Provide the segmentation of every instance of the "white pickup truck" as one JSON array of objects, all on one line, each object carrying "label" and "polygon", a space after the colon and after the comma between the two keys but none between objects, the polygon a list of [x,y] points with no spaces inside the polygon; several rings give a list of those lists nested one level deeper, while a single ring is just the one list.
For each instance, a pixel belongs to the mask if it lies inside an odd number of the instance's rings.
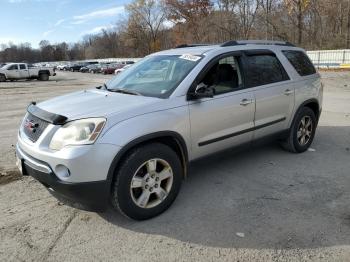
[{"label": "white pickup truck", "polygon": [[50,76],[55,76],[56,74],[53,69],[54,68],[44,67],[36,67],[30,64],[22,63],[10,63],[0,68],[0,82],[3,82],[7,80],[31,79],[37,79],[43,81],[48,81]]}]

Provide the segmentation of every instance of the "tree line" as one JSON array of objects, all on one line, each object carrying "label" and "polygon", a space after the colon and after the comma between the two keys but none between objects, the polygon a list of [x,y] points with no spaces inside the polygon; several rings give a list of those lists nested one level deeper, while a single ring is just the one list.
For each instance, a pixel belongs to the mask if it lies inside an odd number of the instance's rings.
[{"label": "tree line", "polygon": [[248,39],[281,40],[288,41],[309,50],[350,48],[350,0],[209,0],[135,0],[125,6],[127,18],[117,23],[114,29],[104,30],[97,34],[84,36],[82,40],[76,43],[52,43],[43,39],[36,50],[29,43],[15,44],[11,43],[0,45],[0,61],[28,62],[77,60],[116,57],[142,57],[153,52],[186,43],[221,43],[229,40]]}]

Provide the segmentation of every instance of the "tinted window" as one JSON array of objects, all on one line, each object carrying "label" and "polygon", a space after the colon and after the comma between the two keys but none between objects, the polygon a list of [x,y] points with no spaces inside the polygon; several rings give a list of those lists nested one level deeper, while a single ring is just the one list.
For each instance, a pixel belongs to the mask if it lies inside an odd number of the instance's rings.
[{"label": "tinted window", "polygon": [[301,51],[282,51],[289,61],[293,66],[298,73],[302,76],[311,75],[316,73],[316,71],[312,63],[305,53]]},{"label": "tinted window", "polygon": [[8,70],[17,70],[18,69],[18,65],[16,64],[17,65],[13,65],[8,68]]},{"label": "tinted window", "polygon": [[246,73],[247,83],[249,87],[253,87],[263,85],[284,81],[289,79],[284,69],[279,61],[276,56],[272,55],[250,55],[246,57],[246,59],[248,68]]},{"label": "tinted window", "polygon": [[20,64],[20,68],[21,70],[26,69],[25,65],[24,64]]}]

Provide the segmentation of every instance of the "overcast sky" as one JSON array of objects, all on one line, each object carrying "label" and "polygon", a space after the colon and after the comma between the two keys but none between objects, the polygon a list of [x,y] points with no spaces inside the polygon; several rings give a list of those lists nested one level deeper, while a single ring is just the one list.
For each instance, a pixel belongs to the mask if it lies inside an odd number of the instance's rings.
[{"label": "overcast sky", "polygon": [[124,5],[132,0],[0,0],[1,19],[0,24],[0,43],[7,43],[11,41],[14,43],[27,42],[31,43],[33,47],[38,47],[40,40],[48,40],[52,43],[65,41],[70,42],[81,40],[83,35],[91,33],[97,33],[103,28],[110,28],[116,25],[118,20],[122,19],[125,15]]}]

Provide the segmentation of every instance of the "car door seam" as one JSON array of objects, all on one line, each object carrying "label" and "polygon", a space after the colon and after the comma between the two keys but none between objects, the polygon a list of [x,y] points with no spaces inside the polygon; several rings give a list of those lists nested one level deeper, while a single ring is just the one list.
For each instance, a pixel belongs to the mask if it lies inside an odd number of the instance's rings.
[{"label": "car door seam", "polygon": [[213,143],[217,142],[243,134],[249,132],[253,131],[270,126],[286,120],[286,117],[284,117],[273,121],[256,126],[246,129],[236,132],[219,137],[208,140],[198,143],[198,146],[204,146]]}]

